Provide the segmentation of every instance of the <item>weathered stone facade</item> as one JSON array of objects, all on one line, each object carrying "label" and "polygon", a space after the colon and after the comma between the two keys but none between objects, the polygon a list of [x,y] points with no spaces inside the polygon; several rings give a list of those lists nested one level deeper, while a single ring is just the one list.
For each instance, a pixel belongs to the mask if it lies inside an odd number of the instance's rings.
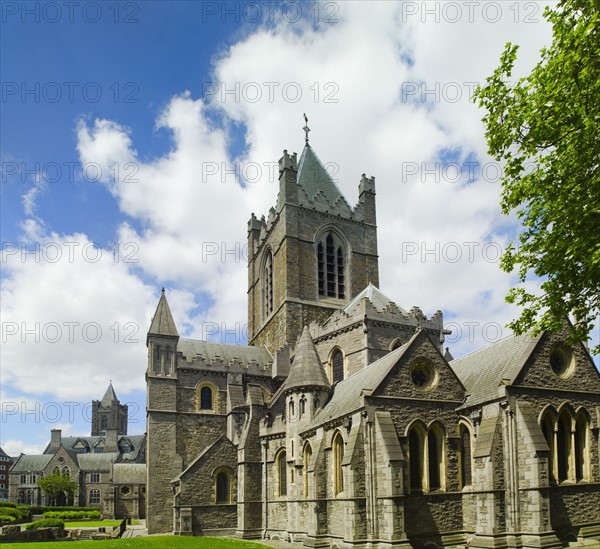
[{"label": "weathered stone facade", "polygon": [[[127,435],[127,406],[121,405],[111,383],[102,400],[92,402],[92,435],[63,437],[60,429],[51,430],[51,440],[41,455],[19,455],[10,471],[9,498],[14,502],[35,505],[68,505],[97,507],[105,518],[145,518],[146,508],[146,435]],[[36,484],[39,479],[55,473],[67,474],[80,485],[72,500],[61,495],[55,502]]]},{"label": "weathered stone facade", "polygon": [[280,191],[276,206],[260,221],[252,214],[249,224],[248,313],[250,347],[180,339],[163,292],[148,334],[148,533],[171,532],[180,535],[234,535],[246,538],[286,539],[312,547],[493,548],[600,547],[600,377],[585,347],[567,347],[565,331],[533,338],[511,337],[455,361],[443,347],[446,331],[440,310],[428,319],[416,306],[406,312],[379,291],[374,179],[361,176],[358,205],[350,207],[308,143],[299,161],[285,151],[280,162]]}]

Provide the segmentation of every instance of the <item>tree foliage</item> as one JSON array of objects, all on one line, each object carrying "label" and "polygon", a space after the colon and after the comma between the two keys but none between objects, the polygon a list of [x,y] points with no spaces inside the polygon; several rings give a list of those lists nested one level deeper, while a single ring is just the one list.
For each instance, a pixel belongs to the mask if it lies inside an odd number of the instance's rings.
[{"label": "tree foliage", "polygon": [[70,479],[70,476],[58,473],[54,473],[50,475],[39,479],[37,483],[40,488],[56,502],[61,494],[64,494],[68,500],[71,500],[78,489],[78,483]]},{"label": "tree foliage", "polygon": [[[562,327],[565,317],[571,314],[575,321],[570,342],[586,341],[600,310],[600,0],[561,0],[555,9],[546,8],[544,15],[553,27],[552,45],[541,50],[541,59],[529,75],[515,82],[510,82],[519,47],[508,42],[501,57],[500,66],[475,93],[480,106],[487,110],[484,120],[490,156],[504,164],[501,209],[506,215],[515,210],[521,225],[518,239],[507,248],[500,263],[504,271],[518,273],[518,284],[509,291],[506,300],[522,307],[520,316],[509,324],[515,333],[553,331]],[[541,278],[540,290],[532,290],[531,277]],[[600,352],[600,344],[593,352]]]}]

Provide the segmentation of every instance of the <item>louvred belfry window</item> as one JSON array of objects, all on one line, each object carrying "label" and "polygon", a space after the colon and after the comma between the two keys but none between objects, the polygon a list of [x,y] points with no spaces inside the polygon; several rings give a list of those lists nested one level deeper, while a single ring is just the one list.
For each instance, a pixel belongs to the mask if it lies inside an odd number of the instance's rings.
[{"label": "louvred belfry window", "polygon": [[345,248],[339,240],[330,232],[325,234],[317,244],[318,293],[320,297],[330,297],[344,299],[346,295],[345,278],[345,267],[346,255]]}]

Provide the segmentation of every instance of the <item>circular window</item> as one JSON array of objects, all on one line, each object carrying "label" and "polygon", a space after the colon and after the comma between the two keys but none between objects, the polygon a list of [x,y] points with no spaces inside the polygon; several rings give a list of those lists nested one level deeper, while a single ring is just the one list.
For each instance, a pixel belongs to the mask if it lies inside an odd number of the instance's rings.
[{"label": "circular window", "polygon": [[433,367],[429,361],[423,358],[419,358],[413,363],[410,369],[410,378],[413,384],[418,388],[424,390],[432,388],[435,382],[436,375]]},{"label": "circular window", "polygon": [[59,463],[63,463],[64,462],[64,458],[62,456],[57,459],[57,460]]},{"label": "circular window", "polygon": [[552,350],[550,354],[550,366],[555,374],[560,377],[567,377],[571,375],[573,371],[574,363],[572,353],[566,348],[561,345],[559,345]]},{"label": "circular window", "polygon": [[129,494],[131,490],[130,487],[125,485],[121,487],[120,491],[122,495],[127,495]]}]

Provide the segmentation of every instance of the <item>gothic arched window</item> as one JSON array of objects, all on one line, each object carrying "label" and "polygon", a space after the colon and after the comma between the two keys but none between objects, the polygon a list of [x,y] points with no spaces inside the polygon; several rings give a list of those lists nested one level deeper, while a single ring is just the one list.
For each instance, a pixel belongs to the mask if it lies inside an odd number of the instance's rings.
[{"label": "gothic arched window", "polygon": [[309,498],[309,479],[308,470],[312,456],[312,449],[310,443],[307,442],[304,448],[303,457],[303,466],[304,488],[304,494],[305,498]]},{"label": "gothic arched window", "polygon": [[408,438],[409,448],[409,461],[410,483],[411,491],[422,491],[422,475],[423,465],[422,460],[422,446],[421,442],[422,438],[422,433],[414,427],[410,431]]},{"label": "gothic arched window", "polygon": [[346,253],[345,248],[340,239],[331,232],[323,234],[317,245],[318,297],[330,297],[344,299],[346,295],[345,274],[345,265]]},{"label": "gothic arched window", "polygon": [[102,415],[101,418],[101,422],[100,429],[104,431],[108,429],[108,419],[106,415]]},{"label": "gothic arched window", "polygon": [[273,312],[273,258],[272,253],[269,249],[265,258],[262,276],[263,304],[264,315],[265,319],[269,314]]},{"label": "gothic arched window", "polygon": [[434,425],[428,428],[419,422],[410,428],[408,435],[410,485],[411,491],[433,491],[445,489],[444,464],[444,435],[443,428],[439,425]]},{"label": "gothic arched window", "polygon": [[161,350],[160,345],[156,345],[154,348],[154,372],[156,373],[160,373],[161,367]]},{"label": "gothic arched window", "polygon": [[287,496],[287,473],[286,450],[281,450],[278,454],[276,460],[275,460],[278,477],[278,496]]},{"label": "gothic arched window", "polygon": [[460,458],[461,488],[472,484],[472,464],[471,435],[470,431],[465,425],[461,425],[459,430],[460,440]]},{"label": "gothic arched window", "polygon": [[551,480],[562,482],[566,481],[575,482],[590,480],[589,417],[585,409],[579,410],[577,415],[569,405],[565,405],[558,414],[550,407],[544,413],[541,418],[541,429],[549,448],[549,468]]},{"label": "gothic arched window", "polygon": [[220,468],[216,473],[214,483],[215,481],[215,502],[218,504],[230,504],[232,501],[232,473],[224,468]]},{"label": "gothic arched window", "polygon": [[342,463],[344,455],[344,439],[338,431],[334,436],[332,444],[333,452],[333,476],[334,494],[337,494],[343,491],[344,487],[343,476]]},{"label": "gothic arched window", "polygon": [[331,356],[330,365],[331,376],[330,374],[331,383],[334,384],[343,380],[344,378],[344,357],[342,351],[339,349],[335,349]]}]

